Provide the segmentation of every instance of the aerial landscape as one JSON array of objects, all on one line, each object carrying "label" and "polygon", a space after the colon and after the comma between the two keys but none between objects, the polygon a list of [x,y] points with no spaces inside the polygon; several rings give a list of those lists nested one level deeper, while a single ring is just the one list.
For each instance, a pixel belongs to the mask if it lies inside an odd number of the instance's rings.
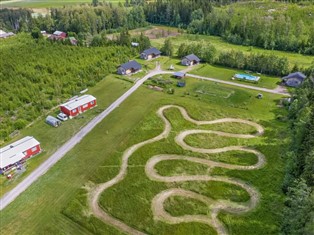
[{"label": "aerial landscape", "polygon": [[314,230],[314,2],[310,0],[256,0],[104,0],[0,0],[0,231],[4,234],[108,234],[222,235],[271,234],[311,235]]}]

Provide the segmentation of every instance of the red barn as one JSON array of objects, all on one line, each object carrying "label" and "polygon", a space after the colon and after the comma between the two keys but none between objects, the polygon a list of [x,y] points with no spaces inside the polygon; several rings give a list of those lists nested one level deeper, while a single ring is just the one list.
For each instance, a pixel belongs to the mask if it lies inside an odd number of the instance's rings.
[{"label": "red barn", "polygon": [[22,163],[27,159],[41,152],[41,149],[40,144],[34,137],[28,136],[27,136],[15,142],[0,149],[0,172],[2,173]]},{"label": "red barn", "polygon": [[60,31],[56,31],[51,35],[50,34],[49,39],[56,40],[64,40],[67,36],[68,35],[64,32]]},{"label": "red barn", "polygon": [[78,97],[67,102],[61,105],[60,106],[60,110],[68,116],[70,117],[68,118],[72,118],[96,106],[97,105],[96,98],[91,95],[85,95]]}]

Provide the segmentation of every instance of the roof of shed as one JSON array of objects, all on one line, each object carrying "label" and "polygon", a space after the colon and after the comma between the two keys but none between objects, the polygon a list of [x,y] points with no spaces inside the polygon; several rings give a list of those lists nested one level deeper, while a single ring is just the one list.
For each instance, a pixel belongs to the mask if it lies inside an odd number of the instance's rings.
[{"label": "roof of shed", "polygon": [[27,136],[23,138],[0,149],[0,168],[3,168],[9,165],[16,163],[16,162],[21,160],[21,159],[26,156],[22,153],[29,149],[40,144],[34,137],[31,136]]},{"label": "roof of shed", "polygon": [[174,74],[172,75],[179,77],[184,77],[185,75],[185,73],[183,72],[174,72]]},{"label": "roof of shed", "polygon": [[59,106],[62,106],[68,109],[68,110],[72,110],[77,108],[92,101],[96,100],[96,98],[94,96],[90,95],[85,95],[78,97],[67,102]]},{"label": "roof of shed", "polygon": [[60,31],[56,31],[52,34],[58,36],[59,36],[63,33],[65,32]]}]

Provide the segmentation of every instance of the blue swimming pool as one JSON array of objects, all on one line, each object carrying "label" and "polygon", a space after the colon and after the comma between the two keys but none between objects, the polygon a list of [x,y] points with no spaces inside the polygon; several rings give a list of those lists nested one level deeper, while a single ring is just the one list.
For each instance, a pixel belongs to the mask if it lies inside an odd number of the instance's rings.
[{"label": "blue swimming pool", "polygon": [[234,77],[238,79],[242,79],[252,81],[257,81],[261,78],[259,77],[247,74],[235,74],[235,75]]}]

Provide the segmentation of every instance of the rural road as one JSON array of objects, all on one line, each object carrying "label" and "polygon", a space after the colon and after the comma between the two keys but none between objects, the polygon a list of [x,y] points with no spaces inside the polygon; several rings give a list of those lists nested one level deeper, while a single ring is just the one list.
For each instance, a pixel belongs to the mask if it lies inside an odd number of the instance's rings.
[{"label": "rural road", "polygon": [[3,196],[0,200],[0,210],[4,209],[8,205],[13,201],[24,191],[41,176],[44,174],[58,161],[87,135],[93,128],[105,118],[125,100],[143,84],[149,77],[164,73],[164,72],[159,70],[158,66],[157,69],[152,71],[145,76],[139,80],[127,91],[100,114],[93,119],[76,134],[62,146],[52,155],[14,188]]},{"label": "rural road", "polygon": [[[173,71],[163,71],[160,69],[160,65],[157,65],[156,69],[150,72],[141,79],[136,82],[132,87],[114,102],[106,109],[102,113],[97,116],[91,121],[69,140],[44,162],[14,188],[3,196],[0,200],[0,211],[3,209],[13,201],[24,191],[41,176],[44,174],[58,161],[77,144],[99,123],[106,117],[134,92],[149,78],[153,76],[164,74],[173,74]],[[204,77],[196,75],[191,74],[187,74],[188,77],[211,81],[240,87],[250,89],[271,93],[285,95],[289,95],[288,93],[278,90],[274,90],[235,83],[212,78]]]}]

